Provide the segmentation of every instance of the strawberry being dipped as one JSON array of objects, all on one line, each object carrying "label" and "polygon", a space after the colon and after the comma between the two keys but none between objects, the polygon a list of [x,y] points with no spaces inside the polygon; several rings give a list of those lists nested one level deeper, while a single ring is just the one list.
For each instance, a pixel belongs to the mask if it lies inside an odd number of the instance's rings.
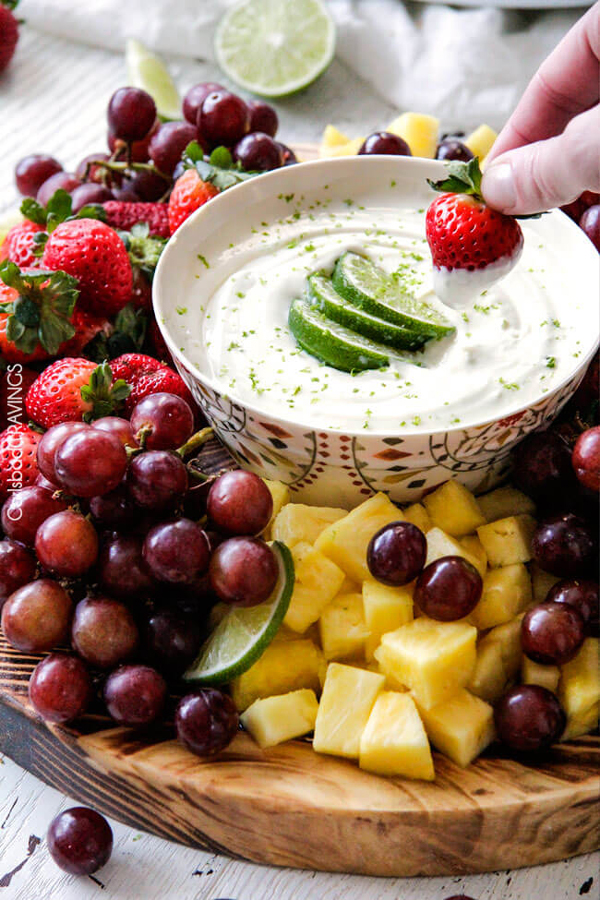
[{"label": "strawberry being dipped", "polygon": [[18,0],[0,0],[0,72],[7,68],[14,54],[18,42],[19,34],[18,27],[19,23],[13,12],[18,3]]},{"label": "strawberry being dipped", "polygon": [[466,163],[457,162],[447,163],[448,177],[438,182],[429,181],[430,187],[442,193],[429,206],[426,216],[426,236],[432,254],[434,290],[438,297],[449,306],[461,307],[467,304],[485,289],[509,273],[518,261],[523,247],[523,237],[521,229],[515,218],[498,212],[485,204],[481,192],[481,173],[478,160],[475,158]]}]

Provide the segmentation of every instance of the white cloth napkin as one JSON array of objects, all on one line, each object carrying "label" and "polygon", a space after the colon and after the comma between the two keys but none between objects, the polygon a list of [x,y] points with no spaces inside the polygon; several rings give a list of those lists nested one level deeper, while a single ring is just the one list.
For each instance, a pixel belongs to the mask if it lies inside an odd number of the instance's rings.
[{"label": "white cloth napkin", "polygon": [[[538,65],[584,10],[578,9],[526,12],[493,8],[463,9],[394,0],[329,0],[328,4],[337,25],[337,57],[383,99],[400,110],[411,109],[437,114],[447,126],[484,121],[498,128],[509,114]],[[34,27],[78,41],[122,51],[127,38],[135,37],[159,52],[214,61],[212,42],[215,26],[232,0],[87,0],[81,4],[69,0],[25,0],[20,7],[21,14]]]}]

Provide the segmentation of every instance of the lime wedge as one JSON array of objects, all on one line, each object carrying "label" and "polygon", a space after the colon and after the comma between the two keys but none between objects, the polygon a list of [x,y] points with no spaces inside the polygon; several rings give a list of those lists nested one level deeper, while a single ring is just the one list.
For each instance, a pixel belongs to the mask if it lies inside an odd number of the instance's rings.
[{"label": "lime wedge", "polygon": [[325,70],[333,58],[335,47],[335,26],[322,0],[243,0],[226,13],[217,30],[215,38],[215,52],[221,68],[235,83],[254,93],[268,97],[281,97],[295,92],[309,85]]},{"label": "lime wedge", "polygon": [[164,119],[180,119],[182,115],[181,110],[181,100],[177,89],[163,61],[137,40],[129,39],[126,46],[126,60],[128,80],[131,86],[144,90],[152,96],[156,104],[159,116]]},{"label": "lime wedge", "polygon": [[238,607],[231,608],[204,643],[195,662],[188,668],[183,677],[185,681],[209,685],[226,683],[249,669],[263,653],[276,634],[288,609],[294,586],[294,566],[291,553],[285,544],[276,541],[271,545],[279,567],[279,577],[271,597],[263,603],[256,606],[244,608]]},{"label": "lime wedge", "polygon": [[455,330],[446,318],[429,305],[409,295],[397,281],[366,258],[349,250],[339,258],[334,269],[332,280],[335,290],[350,303],[370,314],[417,333],[425,339],[440,338],[451,333]]},{"label": "lime wedge", "polygon": [[311,305],[326,315],[329,319],[366,337],[398,349],[419,349],[425,342],[425,337],[419,333],[376,317],[352,305],[335,291],[330,278],[316,273],[308,278],[309,298]]}]

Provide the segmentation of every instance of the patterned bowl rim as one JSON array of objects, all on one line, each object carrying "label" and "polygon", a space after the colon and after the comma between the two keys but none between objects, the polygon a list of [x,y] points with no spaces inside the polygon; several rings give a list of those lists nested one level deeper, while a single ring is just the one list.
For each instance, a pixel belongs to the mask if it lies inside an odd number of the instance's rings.
[{"label": "patterned bowl rim", "polygon": [[[256,206],[255,194],[258,181],[264,188],[261,201],[293,189],[297,192],[303,188],[297,176],[309,170],[324,169],[324,184],[333,165],[338,172],[344,166],[352,174],[357,167],[381,167],[383,176],[384,164],[407,170],[413,169],[414,177],[420,180],[439,178],[446,171],[442,161],[412,157],[372,155],[321,159],[304,162],[265,173],[258,178],[243,182],[228,189],[194,212],[178,229],[168,242],[160,258],[153,281],[153,308],[159,329],[171,354],[187,372],[205,386],[256,417],[269,418],[283,423],[290,429],[311,429],[334,435],[343,433],[353,437],[380,439],[391,436],[426,438],[433,435],[458,433],[480,428],[543,406],[570,382],[582,377],[600,342],[600,320],[597,324],[595,337],[587,351],[550,391],[537,397],[529,403],[506,408],[502,413],[480,421],[446,427],[439,431],[414,430],[407,428],[389,435],[389,430],[380,431],[343,429],[331,429],[266,411],[230,393],[226,392],[188,358],[172,337],[167,326],[165,311],[169,304],[169,285],[177,275],[177,265],[173,265],[174,273],[170,272],[172,260],[176,261],[185,233],[197,231],[201,234],[205,226],[209,228],[216,204],[220,204],[224,212],[237,210],[247,205]],[[545,216],[561,218],[562,223],[576,232],[582,248],[589,247],[590,262],[596,265],[598,257],[593,245],[573,220],[557,208]]]}]

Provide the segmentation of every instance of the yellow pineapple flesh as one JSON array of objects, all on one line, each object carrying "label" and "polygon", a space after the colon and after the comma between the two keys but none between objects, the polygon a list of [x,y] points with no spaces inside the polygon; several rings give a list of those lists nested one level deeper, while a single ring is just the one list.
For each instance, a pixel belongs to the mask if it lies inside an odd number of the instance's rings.
[{"label": "yellow pineapple flesh", "polygon": [[558,666],[550,665],[542,665],[524,656],[521,671],[521,682],[525,684],[539,685],[555,693],[557,689],[560,677],[560,670]]},{"label": "yellow pineapple flesh", "polygon": [[326,607],[338,592],[345,577],[341,569],[308,543],[301,541],[293,546],[292,551],[295,569],[295,582],[292,597],[284,619],[284,624],[296,632],[304,633],[310,625],[317,621]]},{"label": "yellow pineapple flesh", "polygon": [[478,497],[478,502],[487,524],[500,519],[525,513],[535,515],[536,507],[534,501],[516,488],[509,486],[504,486]]},{"label": "yellow pineapple flesh", "polygon": [[369,635],[365,620],[362,593],[339,594],[324,609],[319,620],[320,643],[326,659],[365,659],[365,643]]},{"label": "yellow pineapple flesh", "polygon": [[402,519],[409,522],[420,528],[425,534],[434,526],[424,506],[420,503],[413,503],[402,511]]},{"label": "yellow pineapple flesh", "polygon": [[527,568],[521,563],[511,565],[490,570],[484,575],[482,597],[468,619],[479,629],[485,630],[510,621],[520,612],[530,604],[532,596],[531,580]]},{"label": "yellow pineapple flesh", "polygon": [[406,624],[414,618],[413,612],[414,606],[412,596],[414,590],[409,586],[392,587],[371,579],[364,582],[362,589],[365,623],[369,633],[365,646],[366,660],[372,660],[383,634],[395,630],[402,625]]},{"label": "yellow pineapple flesh", "polygon": [[318,708],[318,702],[314,691],[307,689],[300,690],[256,700],[240,717],[242,724],[262,749],[274,746],[278,744],[307,734],[314,729]]},{"label": "yellow pineapple flesh", "polygon": [[493,707],[467,690],[462,689],[449,699],[429,710],[425,709],[420,710],[427,734],[433,746],[463,768],[469,765],[495,738]]},{"label": "yellow pineapple flesh", "polygon": [[427,534],[427,549],[426,566],[438,559],[445,556],[459,556],[465,559],[473,565],[483,577],[486,567],[482,565],[482,560],[476,556],[469,553],[465,547],[455,539],[438,527],[434,527]]},{"label": "yellow pineapple flesh", "polygon": [[575,731],[574,726],[570,723],[586,721],[600,701],[600,671],[599,640],[595,638],[587,638],[579,652],[572,660],[562,666],[558,690],[558,697],[567,717],[567,730]]},{"label": "yellow pineapple flesh", "polygon": [[531,564],[530,571],[532,580],[533,600],[537,603],[541,603],[545,601],[548,593],[553,586],[560,580],[560,578],[544,571],[535,562]]},{"label": "yellow pineapple flesh", "polygon": [[272,539],[272,526],[275,519],[283,506],[289,503],[290,497],[289,487],[285,484],[279,481],[275,481],[267,479],[262,479],[269,490],[273,501],[273,509],[270,521],[262,533],[262,537],[267,541]]},{"label": "yellow pineapple flesh", "polygon": [[330,663],[328,667],[314,730],[313,749],[317,752],[358,759],[360,752],[360,741],[377,696],[382,690],[385,680],[383,675],[362,669],[338,663]]},{"label": "yellow pineapple flesh", "polygon": [[424,498],[423,503],[434,525],[453,537],[463,537],[485,523],[485,518],[474,495],[463,485],[459,481],[449,480]]},{"label": "yellow pineapple flesh", "polygon": [[283,694],[303,688],[309,689],[319,692],[326,665],[321,651],[311,640],[300,639],[293,641],[275,641],[270,644],[259,659],[245,672],[232,681],[230,686],[232,698],[238,710],[244,712],[255,700],[275,695]]},{"label": "yellow pineapple flesh", "polygon": [[438,142],[439,120],[433,116],[414,112],[405,112],[389,123],[386,130],[403,138],[409,146],[413,156],[434,159]]},{"label": "yellow pineapple flesh", "polygon": [[307,505],[295,503],[287,503],[279,512],[275,518],[271,529],[273,539],[281,541],[291,549],[298,543],[303,542],[313,545],[323,530],[332,523],[347,515],[347,510],[328,507],[312,507]]},{"label": "yellow pineapple flesh", "polygon": [[488,562],[491,567],[498,567],[507,566],[517,563],[526,563],[532,559],[531,542],[536,523],[532,516],[525,514],[510,516],[481,526],[476,530],[488,557]]},{"label": "yellow pineapple flesh", "polygon": [[467,136],[464,142],[474,155],[479,158],[480,162],[483,162],[490,151],[497,137],[497,133],[488,125],[482,124]]},{"label": "yellow pineapple flesh", "polygon": [[383,776],[401,776],[406,778],[430,780],[436,778],[429,744],[422,721],[411,695],[392,692],[382,692],[376,699],[360,741],[359,765],[363,769]]}]

